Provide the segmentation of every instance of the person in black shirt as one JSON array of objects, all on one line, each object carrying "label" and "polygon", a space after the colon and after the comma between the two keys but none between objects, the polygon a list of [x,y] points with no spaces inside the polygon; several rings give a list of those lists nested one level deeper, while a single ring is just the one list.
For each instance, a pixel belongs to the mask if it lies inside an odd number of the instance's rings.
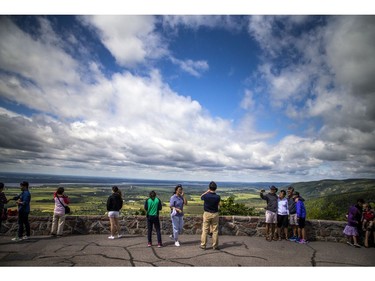
[{"label": "person in black shirt", "polygon": [[213,249],[218,249],[218,235],[219,215],[218,211],[220,200],[220,196],[215,193],[217,188],[217,184],[212,181],[209,185],[209,189],[201,195],[201,198],[204,202],[204,208],[202,228],[201,243],[200,248],[206,249],[207,235],[210,231],[210,227],[212,230],[212,245]]}]

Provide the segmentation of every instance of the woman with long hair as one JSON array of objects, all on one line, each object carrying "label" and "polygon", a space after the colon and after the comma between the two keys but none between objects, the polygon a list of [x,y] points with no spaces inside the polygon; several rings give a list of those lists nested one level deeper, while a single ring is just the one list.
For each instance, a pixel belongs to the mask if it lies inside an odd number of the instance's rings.
[{"label": "woman with long hair", "polygon": [[117,186],[113,186],[112,189],[112,193],[109,197],[107,201],[107,207],[108,215],[110,222],[110,226],[111,236],[108,237],[108,239],[114,239],[114,236],[117,232],[117,238],[121,238],[120,230],[119,217],[119,212],[121,209],[123,205],[123,201],[121,193]]},{"label": "woman with long hair", "polygon": [[178,239],[178,235],[182,233],[184,221],[183,218],[184,215],[183,210],[184,205],[187,205],[187,201],[185,197],[184,198],[184,193],[183,188],[181,184],[179,184],[175,187],[175,191],[170,200],[171,215],[173,230],[173,235],[169,236],[175,241],[175,246],[179,247],[180,243]]}]

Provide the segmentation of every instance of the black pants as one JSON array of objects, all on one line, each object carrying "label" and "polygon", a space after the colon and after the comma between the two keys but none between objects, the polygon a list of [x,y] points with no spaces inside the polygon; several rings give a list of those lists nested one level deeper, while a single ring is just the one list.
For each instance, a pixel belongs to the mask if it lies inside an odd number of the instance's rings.
[{"label": "black pants", "polygon": [[30,236],[30,225],[28,219],[29,213],[23,212],[25,211],[20,211],[18,217],[18,237],[21,238],[23,237],[23,226],[25,226],[26,232],[26,236]]},{"label": "black pants", "polygon": [[160,225],[159,217],[157,216],[148,216],[147,219],[148,237],[148,242],[151,243],[152,241],[152,236],[153,224],[155,227],[156,232],[157,236],[157,239],[159,244],[162,244],[161,236]]}]

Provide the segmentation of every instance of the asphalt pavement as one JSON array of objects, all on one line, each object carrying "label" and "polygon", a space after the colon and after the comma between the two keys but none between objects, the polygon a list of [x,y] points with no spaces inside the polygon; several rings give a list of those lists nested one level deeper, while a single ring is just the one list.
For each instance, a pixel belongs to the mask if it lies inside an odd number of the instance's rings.
[{"label": "asphalt pavement", "polygon": [[11,237],[5,236],[0,236],[0,266],[13,267],[23,266],[46,267],[52,266],[59,267],[155,267],[274,267],[282,266],[305,267],[340,267],[375,266],[375,248],[355,248],[343,243],[313,241],[307,244],[300,244],[284,240],[268,242],[262,237],[234,236],[219,236],[219,250],[214,250],[210,247],[211,239],[208,239],[208,246],[206,250],[200,249],[200,235],[180,235],[181,246],[177,248],[168,236],[163,236],[163,247],[159,248],[155,245],[151,247],[147,247],[147,238],[143,236],[127,235],[117,239],[109,240],[107,235],[102,235],[87,235],[67,236],[58,238],[47,236],[38,236],[17,242],[11,241]]}]

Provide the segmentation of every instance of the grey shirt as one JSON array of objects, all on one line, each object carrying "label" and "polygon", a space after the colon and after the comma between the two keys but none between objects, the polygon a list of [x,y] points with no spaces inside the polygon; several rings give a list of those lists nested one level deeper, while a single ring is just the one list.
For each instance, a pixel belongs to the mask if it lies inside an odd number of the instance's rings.
[{"label": "grey shirt", "polygon": [[266,210],[268,210],[276,213],[278,208],[278,197],[275,192],[275,194],[273,194],[269,193],[265,195],[262,193],[260,193],[260,196],[262,199],[267,201],[267,205]]}]

